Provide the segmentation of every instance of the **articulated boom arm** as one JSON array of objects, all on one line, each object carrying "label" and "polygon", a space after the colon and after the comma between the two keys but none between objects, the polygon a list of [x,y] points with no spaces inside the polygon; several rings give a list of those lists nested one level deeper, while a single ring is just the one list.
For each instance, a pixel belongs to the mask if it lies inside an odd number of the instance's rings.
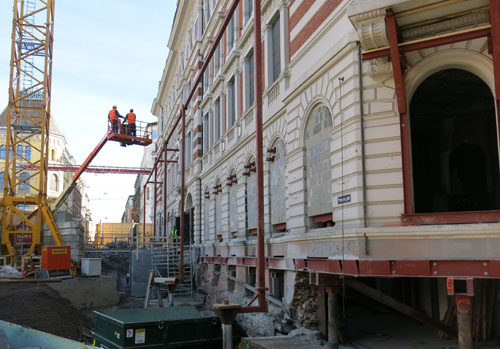
[{"label": "articulated boom arm", "polygon": [[134,145],[149,146],[152,142],[152,136],[145,122],[137,121],[135,130],[136,134],[132,135],[128,130],[126,124],[120,132],[114,132],[110,124],[105,135],[75,173],[70,183],[68,183],[61,194],[54,203],[53,208],[54,211],[58,209],[71,193],[80,177],[88,168],[91,162],[106,143],[109,140],[119,142],[126,145]]},{"label": "articulated boom arm", "polygon": [[91,162],[106,143],[111,137],[112,132],[109,130],[89,155],[74,175],[71,182],[68,183],[61,194],[53,204],[53,209],[54,211],[58,209],[71,193],[76,185],[77,181],[86,169],[87,169]]}]

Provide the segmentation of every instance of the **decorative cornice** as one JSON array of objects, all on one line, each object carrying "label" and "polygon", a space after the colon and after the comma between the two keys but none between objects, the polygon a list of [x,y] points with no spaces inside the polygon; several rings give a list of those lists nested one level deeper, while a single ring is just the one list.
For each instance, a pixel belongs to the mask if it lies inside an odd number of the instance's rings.
[{"label": "decorative cornice", "polygon": [[385,27],[385,9],[382,8],[355,15],[349,18],[355,27],[362,47],[365,50],[373,49],[388,46],[389,44]]},{"label": "decorative cornice", "polygon": [[470,13],[448,20],[425,25],[415,26],[415,25],[408,29],[402,28],[402,36],[404,40],[412,40],[431,35],[436,35],[453,30],[454,31],[466,28],[466,27],[475,26],[482,24],[489,24],[489,13],[487,9]]}]

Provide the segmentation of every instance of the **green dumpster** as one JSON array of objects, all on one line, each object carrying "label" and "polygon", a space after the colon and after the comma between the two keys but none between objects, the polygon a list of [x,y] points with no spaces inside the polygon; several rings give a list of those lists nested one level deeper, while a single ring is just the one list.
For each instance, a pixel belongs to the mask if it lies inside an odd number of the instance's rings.
[{"label": "green dumpster", "polygon": [[[94,311],[95,325],[92,333],[96,346],[106,348],[220,348],[222,344],[222,333],[220,320],[214,316],[201,316],[200,312],[193,306],[180,306],[175,307],[140,309],[127,309],[104,311]],[[241,337],[243,332],[238,328],[235,332],[235,344]]]}]

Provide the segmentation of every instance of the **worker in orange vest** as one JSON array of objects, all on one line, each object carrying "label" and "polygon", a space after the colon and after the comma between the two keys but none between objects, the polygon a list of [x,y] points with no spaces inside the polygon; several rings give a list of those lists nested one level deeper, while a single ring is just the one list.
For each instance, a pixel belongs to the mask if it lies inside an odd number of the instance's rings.
[{"label": "worker in orange vest", "polygon": [[108,119],[111,124],[112,128],[112,130],[114,133],[118,133],[119,127],[119,118],[123,118],[118,111],[116,105],[113,105],[112,109],[109,111],[108,115]]},{"label": "worker in orange vest", "polygon": [[134,136],[135,138],[136,134],[136,115],[133,111],[133,109],[130,109],[130,112],[126,114],[125,121],[127,121],[128,129],[128,135]]}]

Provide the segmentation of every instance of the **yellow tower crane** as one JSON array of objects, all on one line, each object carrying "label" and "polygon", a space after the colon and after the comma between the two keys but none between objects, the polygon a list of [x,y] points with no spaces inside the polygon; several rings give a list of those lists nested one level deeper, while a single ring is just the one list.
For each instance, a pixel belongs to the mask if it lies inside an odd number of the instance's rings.
[{"label": "yellow tower crane", "polygon": [[[56,226],[52,213],[47,201],[47,179],[49,142],[53,43],[54,13],[54,0],[14,0],[10,72],[9,98],[7,110],[6,145],[1,224],[2,230],[2,256],[14,256],[13,264],[23,263],[23,258],[28,258],[34,253],[40,255],[41,238],[43,223],[47,224],[57,245],[62,245],[63,241]],[[15,248],[20,242],[32,242],[25,251]],[[25,151],[29,146],[30,152]]]}]

